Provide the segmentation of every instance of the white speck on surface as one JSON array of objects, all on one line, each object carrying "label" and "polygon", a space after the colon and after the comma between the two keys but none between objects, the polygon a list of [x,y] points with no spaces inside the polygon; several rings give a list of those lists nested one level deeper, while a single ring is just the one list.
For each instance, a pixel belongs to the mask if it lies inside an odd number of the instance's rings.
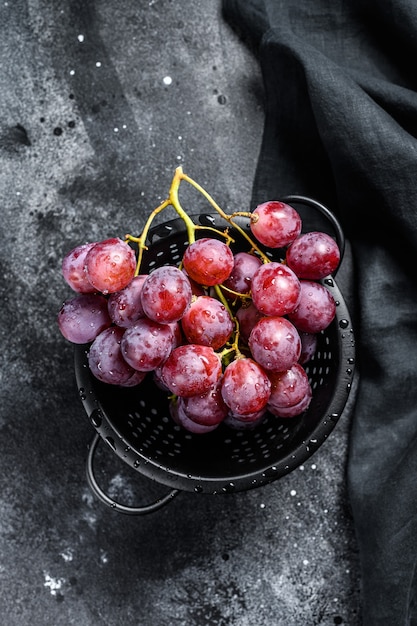
[{"label": "white speck on surface", "polygon": [[93,495],[89,489],[88,490],[86,489],[82,495],[82,501],[91,507],[93,505],[94,501]]},{"label": "white speck on surface", "polygon": [[260,506],[261,509],[264,509],[266,505],[263,503],[261,503]]},{"label": "white speck on surface", "polygon": [[303,561],[303,565],[308,565],[309,563],[308,559],[304,559]]},{"label": "white speck on surface", "polygon": [[108,563],[108,556],[106,552],[102,549],[100,551],[100,562],[104,564]]},{"label": "white speck on surface", "polygon": [[163,83],[166,85],[171,85],[172,83],[172,78],[169,76],[165,76],[163,79]]},{"label": "white speck on surface", "polygon": [[119,131],[118,127],[116,127],[113,129],[115,133],[119,132]]},{"label": "white speck on surface", "polygon": [[183,159],[182,158],[179,154],[177,157],[178,162],[179,161]]},{"label": "white speck on surface", "polygon": [[70,548],[65,549],[60,555],[63,559],[65,562],[69,562],[73,560],[73,550]]},{"label": "white speck on surface", "polygon": [[290,495],[293,496],[295,496],[297,494],[296,489],[295,491],[294,489],[290,491]]},{"label": "white speck on surface", "polygon": [[101,67],[101,65],[102,65],[100,61],[97,61],[95,65],[97,66],[95,67]]},{"label": "white speck on surface", "polygon": [[317,467],[317,465],[316,464],[312,464],[311,467],[311,469],[315,470]]},{"label": "white speck on surface", "polygon": [[72,69],[72,71],[71,69],[69,73],[71,76],[75,75],[75,70]]},{"label": "white speck on surface", "polygon": [[49,588],[50,590],[51,595],[55,596],[57,593],[62,587],[65,582],[65,578],[54,578],[49,575],[50,574],[44,573],[45,583],[44,581],[44,586]]},{"label": "white speck on surface", "polygon": [[299,468],[302,472],[305,468],[304,465],[300,465]]},{"label": "white speck on surface", "polygon": [[84,40],[84,35],[80,34],[79,33],[78,37],[77,37],[79,42],[83,42]]},{"label": "white speck on surface", "polygon": [[93,514],[89,512],[87,512],[83,515],[82,519],[87,523],[90,528],[94,530],[97,522],[97,517]]}]

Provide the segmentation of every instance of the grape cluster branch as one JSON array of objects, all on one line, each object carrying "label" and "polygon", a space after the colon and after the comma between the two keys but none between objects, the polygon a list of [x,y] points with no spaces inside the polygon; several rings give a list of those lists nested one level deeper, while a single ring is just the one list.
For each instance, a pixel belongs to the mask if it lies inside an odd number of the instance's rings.
[{"label": "grape cluster branch", "polygon": [[148,249],[146,243],[150,227],[156,216],[169,206],[173,207],[179,216],[184,222],[186,228],[188,243],[191,244],[196,240],[196,230],[205,230],[213,232],[224,238],[229,246],[234,241],[227,229],[223,231],[214,227],[204,226],[195,223],[181,205],[179,198],[179,190],[181,181],[187,182],[205,197],[214,210],[233,228],[249,242],[253,251],[257,253],[265,264],[270,261],[266,254],[261,250],[244,229],[234,221],[234,217],[243,216],[252,219],[252,213],[248,212],[238,211],[231,214],[225,213],[208,192],[203,187],[190,177],[184,173],[180,165],[175,171],[170,187],[168,197],[157,207],[150,213],[141,234],[138,237],[127,233],[124,240],[138,244],[138,257],[136,271],[136,275],[140,273],[140,268],[144,251]]}]

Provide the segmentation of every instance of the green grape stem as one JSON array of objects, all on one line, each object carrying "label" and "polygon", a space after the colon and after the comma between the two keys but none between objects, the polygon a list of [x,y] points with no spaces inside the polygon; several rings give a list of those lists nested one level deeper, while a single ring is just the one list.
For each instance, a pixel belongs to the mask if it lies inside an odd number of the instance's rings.
[{"label": "green grape stem", "polygon": [[[259,256],[265,264],[271,261],[242,227],[233,220],[237,217],[247,217],[251,219],[253,213],[244,211],[237,211],[231,214],[225,213],[208,192],[194,180],[183,172],[182,167],[178,166],[175,171],[170,187],[168,197],[149,214],[144,227],[140,235],[136,236],[125,234],[125,240],[138,244],[138,255],[135,275],[139,274],[144,252],[148,249],[146,243],[151,225],[157,215],[171,205],[186,226],[188,244],[195,243],[197,230],[206,230],[217,234],[226,240],[227,246],[235,242],[229,233],[229,227],[236,230],[251,245],[251,251]],[[224,231],[213,227],[196,224],[182,207],[179,197],[179,189],[182,181],[187,182],[199,192],[208,202],[221,218],[227,222],[228,226]],[[234,322],[235,328],[233,339],[219,354],[223,364],[227,364],[232,359],[245,358],[239,347],[240,332],[238,322],[222,290],[224,290],[244,298],[250,298],[250,294],[239,294],[217,284],[214,288],[217,296],[227,310]]]},{"label": "green grape stem", "polygon": [[266,254],[261,250],[244,229],[241,228],[239,224],[235,223],[233,217],[242,216],[251,218],[252,213],[243,211],[237,211],[229,215],[225,213],[206,190],[194,180],[183,172],[182,168],[180,165],[175,171],[170,187],[168,197],[157,207],[150,213],[140,236],[134,236],[130,234],[125,234],[125,240],[138,244],[138,257],[136,271],[136,275],[140,273],[140,268],[144,252],[147,250],[146,242],[151,225],[156,216],[166,208],[171,205],[184,222],[186,228],[188,241],[190,244],[196,241],[196,230],[203,230],[211,231],[225,238],[228,245],[234,242],[234,239],[229,235],[228,230],[224,231],[212,227],[195,224],[189,215],[183,208],[179,199],[179,188],[182,181],[187,182],[203,195],[212,207],[228,224],[245,238],[251,246],[252,250],[257,253],[264,263],[271,262]]}]

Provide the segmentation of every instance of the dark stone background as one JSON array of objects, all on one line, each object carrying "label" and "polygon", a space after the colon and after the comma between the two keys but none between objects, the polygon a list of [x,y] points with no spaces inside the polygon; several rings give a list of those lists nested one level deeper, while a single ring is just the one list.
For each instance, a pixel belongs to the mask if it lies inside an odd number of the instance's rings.
[{"label": "dark stone background", "polygon": [[[302,467],[270,485],[247,492],[217,496],[183,493],[161,510],[145,517],[127,516],[111,510],[94,497],[85,480],[85,462],[93,430],[84,413],[75,385],[72,347],[60,336],[55,319],[62,301],[70,295],[59,273],[63,254],[80,242],[140,231],[145,215],[165,197],[175,168],[180,165],[226,209],[248,209],[263,125],[262,83],[256,59],[223,20],[219,1],[123,0],[84,1],[2,0],[0,7],[0,93],[1,267],[0,558],[0,622],[6,626],[130,625],[157,626],[289,626],[359,624],[359,567],[345,480],[349,418],[344,416],[324,446]],[[99,476],[111,495],[131,505],[146,501],[160,488],[140,476],[107,450],[98,449]]]}]

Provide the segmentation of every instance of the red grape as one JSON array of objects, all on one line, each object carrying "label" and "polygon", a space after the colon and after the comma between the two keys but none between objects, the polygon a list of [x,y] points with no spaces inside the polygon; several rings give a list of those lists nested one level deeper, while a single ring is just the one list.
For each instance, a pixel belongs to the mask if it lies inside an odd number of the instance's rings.
[{"label": "red grape", "polygon": [[278,407],[274,405],[268,405],[269,412],[278,417],[284,418],[288,418],[295,417],[299,415],[305,411],[309,406],[311,402],[312,397],[312,393],[311,388],[302,399],[296,405],[285,407]]},{"label": "red grape", "polygon": [[317,333],[327,328],[334,318],[336,314],[336,303],[330,291],[323,284],[312,281],[301,280],[301,294],[300,301],[296,309],[287,315],[288,317],[300,332]]},{"label": "red grape", "polygon": [[292,270],[281,263],[277,262],[269,262],[261,266],[255,273],[252,278],[251,290],[253,303],[259,311],[265,315],[274,316],[283,316],[294,310],[298,304],[300,296],[300,282],[298,278]]},{"label": "red grape", "polygon": [[182,318],[181,323],[183,332],[188,342],[198,344],[209,346],[216,350],[222,347],[230,337],[233,331],[234,325],[229,313],[223,304],[218,300],[210,296],[200,296],[194,300]]},{"label": "red grape", "polygon": [[221,386],[223,399],[232,412],[239,415],[252,414],[261,410],[266,406],[270,395],[271,384],[268,377],[259,364],[250,358],[243,357],[235,360],[228,364],[224,372]]},{"label": "red grape", "polygon": [[[253,254],[245,252],[239,252],[234,255],[234,265],[231,274],[222,284],[236,293],[246,294],[250,293],[252,276],[262,264],[261,260]],[[230,298],[234,298],[233,294],[229,294],[225,290],[225,295]]]},{"label": "red grape", "polygon": [[62,263],[62,273],[65,281],[73,290],[79,293],[92,293],[96,290],[87,278],[85,267],[85,261],[87,254],[96,242],[79,245],[66,254]]},{"label": "red grape", "polygon": [[213,286],[223,283],[230,275],[233,269],[234,259],[231,249],[222,241],[212,238],[203,238],[195,241],[187,247],[183,256],[183,264],[186,271],[191,279],[204,286]]},{"label": "red grape", "polygon": [[246,419],[242,419],[242,416],[237,415],[230,413],[227,415],[223,422],[223,424],[235,430],[252,430],[261,424],[264,420],[266,416],[266,408],[257,413],[252,415],[250,420]]},{"label": "red grape", "polygon": [[145,314],[151,319],[159,323],[164,323],[169,324],[180,320],[189,306],[192,298],[192,291],[190,283],[186,275],[178,268],[171,265],[159,267],[152,271],[145,280],[141,291],[141,301]]},{"label": "red grape", "polygon": [[178,398],[170,401],[169,406],[170,415],[175,423],[179,426],[181,426],[186,430],[195,434],[204,434],[210,432],[214,430],[218,427],[218,424],[206,425],[195,422],[188,417],[185,412],[182,403],[180,402],[182,398]]},{"label": "red grape", "polygon": [[168,325],[164,324],[160,324],[145,317],[139,319],[131,326],[125,330],[121,343],[121,349],[124,358],[130,366],[139,371],[151,371],[160,365],[168,356],[173,347],[174,338],[172,328]]},{"label": "red grape", "polygon": [[244,414],[240,414],[229,411],[228,416],[230,418],[232,418],[241,422],[249,423],[256,422],[258,423],[261,418],[265,416],[267,409],[265,405],[262,409],[253,413]]},{"label": "red grape", "polygon": [[312,231],[302,235],[289,246],[286,252],[286,261],[288,266],[296,273],[299,278],[317,280],[323,278],[336,270],[340,261],[340,250],[335,240],[329,235],[323,232]]},{"label": "red grape", "polygon": [[304,364],[308,362],[314,355],[316,351],[318,341],[317,334],[299,331],[302,346],[299,361],[300,364]]},{"label": "red grape", "polygon": [[192,344],[184,344],[172,350],[161,370],[162,381],[173,394],[186,397],[203,393],[208,392],[213,385],[218,381],[222,373],[221,359],[212,348],[207,346]]},{"label": "red grape", "polygon": [[249,339],[249,345],[253,358],[264,368],[269,371],[283,371],[288,369],[298,361],[301,353],[301,340],[298,331],[292,323],[283,317],[263,317],[256,324],[252,330]]},{"label": "red grape", "polygon": [[237,309],[236,314],[236,318],[239,324],[239,329],[241,338],[246,342],[248,341],[252,329],[257,322],[264,316],[255,306],[252,301],[249,305],[244,304]]},{"label": "red grape", "polygon": [[86,256],[86,272],[87,278],[94,288],[104,294],[112,293],[121,290],[129,284],[135,274],[136,266],[136,258],[133,249],[125,242],[118,238],[112,238],[96,243],[88,252]]},{"label": "red grape", "polygon": [[173,334],[173,348],[177,347],[183,343],[183,336],[180,322],[174,322],[170,324],[169,325],[172,330]]},{"label": "red grape", "polygon": [[258,205],[252,213],[250,227],[253,234],[261,243],[270,248],[280,248],[285,247],[295,240],[300,233],[302,224],[300,216],[296,210],[288,204],[278,201],[271,201]]},{"label": "red grape", "polygon": [[310,385],[308,377],[302,366],[297,363],[290,368],[282,372],[272,372],[268,374],[271,384],[271,393],[268,404],[277,407],[284,407],[293,406],[297,404],[309,393]]},{"label": "red grape", "polygon": [[99,294],[81,294],[63,303],[58,314],[58,324],[60,331],[65,338],[71,342],[77,344],[91,343],[100,332],[111,325],[111,320],[108,313],[107,303],[107,299],[103,296]]},{"label": "red grape", "polygon": [[188,397],[179,397],[178,401],[187,417],[196,423],[208,426],[216,425],[223,421],[229,410],[223,399],[221,392],[221,388],[219,380],[216,385],[211,388],[208,392]]},{"label": "red grape", "polygon": [[132,386],[132,381],[137,385],[143,380],[145,373],[136,372],[125,360],[122,355],[120,346],[124,331],[121,327],[114,326],[106,329],[97,336],[91,345],[88,354],[88,361],[90,369],[96,378],[105,383],[124,386]]},{"label": "red grape", "polygon": [[143,284],[147,276],[145,275],[139,275],[134,277],[126,287],[119,291],[110,294],[108,301],[108,310],[113,323],[123,328],[127,328],[140,318],[145,316],[142,305],[140,295]]},{"label": "red grape", "polygon": [[120,383],[120,386],[125,387],[132,387],[137,385],[141,383],[144,379],[146,375],[146,372],[141,372],[137,370],[135,370],[132,376],[127,380],[122,383]]},{"label": "red grape", "polygon": [[206,295],[206,291],[204,287],[196,282],[195,280],[191,279],[189,275],[187,273],[183,267],[182,270],[183,272],[188,279],[190,283],[192,291],[192,294],[196,296]]}]

